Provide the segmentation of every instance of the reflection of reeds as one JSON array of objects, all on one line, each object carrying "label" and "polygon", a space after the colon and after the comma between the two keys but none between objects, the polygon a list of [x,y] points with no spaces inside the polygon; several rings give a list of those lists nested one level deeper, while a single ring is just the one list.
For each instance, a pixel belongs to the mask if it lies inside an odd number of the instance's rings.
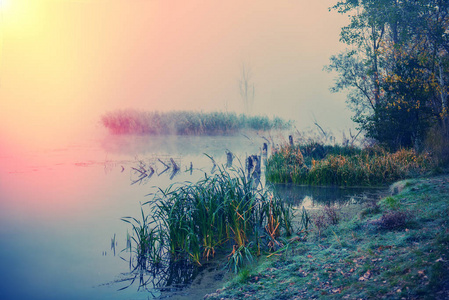
[{"label": "reflection of reeds", "polygon": [[290,209],[287,205],[259,186],[255,187],[252,181],[247,179],[243,169],[233,170],[217,167],[217,171],[214,175],[208,176],[196,183],[187,183],[180,185],[172,185],[156,194],[154,199],[144,204],[150,207],[151,213],[147,215],[142,212],[142,220],[128,217],[122,219],[133,226],[133,240],[138,264],[146,266],[147,262],[156,263],[165,255],[172,261],[183,259],[188,259],[195,264],[201,265],[202,261],[211,259],[219,251],[228,251],[232,249],[229,259],[235,261],[231,265],[234,270],[240,268],[243,256],[250,262],[252,255],[260,253],[260,249],[277,249],[281,244],[279,237],[283,234],[292,235],[292,214]]},{"label": "reflection of reeds", "polygon": [[[172,158],[170,158],[170,162],[168,164],[162,160],[158,158],[157,160],[165,167],[161,172],[157,173],[155,172],[156,165],[155,168],[150,164],[147,165],[144,161],[140,160],[138,162],[138,166],[134,167],[131,167],[131,185],[138,183],[139,184],[143,184],[147,183],[150,178],[156,173],[158,177],[159,176],[165,173],[169,170],[172,170],[169,176],[171,181],[176,175],[178,175],[181,169],[180,167],[180,163],[178,163]],[[191,163],[190,173],[192,174],[193,170],[193,167]]]},{"label": "reflection of reeds", "polygon": [[102,118],[102,124],[114,134],[168,134],[191,135],[206,135],[231,134],[243,129],[261,130],[280,129],[286,129],[290,128],[292,124],[279,118],[270,119],[265,116],[254,116],[238,115],[234,113],[216,112],[207,113],[201,112],[176,111],[166,112],[144,112],[133,110],[121,110],[105,114]]},{"label": "reflection of reeds", "polygon": [[357,186],[380,185],[408,177],[412,177],[429,171],[436,165],[431,157],[425,153],[419,154],[412,150],[403,149],[393,153],[377,147],[362,149],[356,149],[349,147],[313,146],[308,145],[302,146],[283,146],[269,158],[266,176],[269,181],[280,183],[291,182],[299,184],[321,185]]}]

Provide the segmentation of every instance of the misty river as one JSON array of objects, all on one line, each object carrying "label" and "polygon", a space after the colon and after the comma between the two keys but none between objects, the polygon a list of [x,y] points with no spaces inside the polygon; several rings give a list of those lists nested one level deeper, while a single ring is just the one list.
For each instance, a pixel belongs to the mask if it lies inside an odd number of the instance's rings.
[{"label": "misty river", "polygon": [[[214,158],[217,165],[227,164],[226,150],[235,156],[233,164],[244,164],[246,156],[260,153],[265,137],[254,134],[250,136],[241,134],[234,136],[195,137],[179,136],[102,136],[76,140],[65,146],[35,149],[14,153],[4,154],[0,159],[2,163],[0,170],[0,263],[3,275],[0,284],[0,299],[149,299],[161,296],[164,290],[147,287],[143,291],[137,282],[132,284],[126,274],[131,270],[125,258],[130,255],[120,251],[126,247],[126,237],[131,228],[120,219],[127,216],[140,217],[140,203],[150,200],[148,194],[175,182],[194,181],[214,171],[214,163],[206,154]],[[311,209],[322,204],[340,202],[350,203],[361,201],[368,191],[336,188],[310,188],[287,185],[276,185],[275,192],[298,208],[305,207]],[[212,270],[204,270],[202,283],[176,295],[190,297],[196,293],[201,296],[218,288],[223,275]],[[143,166],[150,166],[155,171],[151,175],[142,177],[138,170]],[[180,168],[176,173],[169,167],[173,162]],[[280,144],[285,137],[276,137]]]}]

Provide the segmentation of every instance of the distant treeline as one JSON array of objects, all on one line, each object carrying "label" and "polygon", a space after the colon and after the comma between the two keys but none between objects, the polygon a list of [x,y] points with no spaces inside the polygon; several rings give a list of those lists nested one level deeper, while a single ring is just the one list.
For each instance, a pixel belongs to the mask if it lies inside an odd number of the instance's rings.
[{"label": "distant treeline", "polygon": [[277,117],[271,119],[266,116],[249,116],[242,114],[223,112],[212,112],[208,113],[202,112],[177,111],[165,112],[148,112],[133,110],[120,110],[118,111],[110,112],[102,116],[102,124],[113,134],[146,134],[150,135],[167,134],[190,135],[220,135],[233,134],[241,130],[249,130],[266,131],[274,129],[282,130],[289,129],[292,125],[292,121],[286,121]]}]

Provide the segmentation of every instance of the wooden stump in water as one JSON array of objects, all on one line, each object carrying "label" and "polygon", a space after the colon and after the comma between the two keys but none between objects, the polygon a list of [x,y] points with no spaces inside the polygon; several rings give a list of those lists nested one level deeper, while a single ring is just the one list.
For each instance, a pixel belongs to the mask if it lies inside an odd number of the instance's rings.
[{"label": "wooden stump in water", "polygon": [[232,167],[233,161],[233,156],[232,152],[228,151],[226,151],[227,161],[227,167]]},{"label": "wooden stump in water", "polygon": [[248,177],[248,179],[252,178],[256,179],[260,179],[261,169],[261,156],[255,155],[250,155],[249,157],[248,155],[246,162],[246,166]]}]

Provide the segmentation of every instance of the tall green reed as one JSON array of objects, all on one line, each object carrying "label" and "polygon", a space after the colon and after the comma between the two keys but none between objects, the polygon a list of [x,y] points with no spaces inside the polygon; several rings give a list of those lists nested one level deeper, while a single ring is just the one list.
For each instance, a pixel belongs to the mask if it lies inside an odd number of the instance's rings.
[{"label": "tall green reed", "polygon": [[143,223],[133,218],[123,218],[127,222],[133,225],[136,238],[133,239],[136,245],[138,257],[150,257],[150,263],[156,260],[148,253],[161,255],[165,254],[168,260],[175,261],[182,259],[188,259],[193,263],[199,265],[204,261],[214,257],[217,251],[224,253],[232,251],[228,258],[234,262],[229,264],[235,270],[241,267],[243,261],[251,262],[253,255],[259,255],[262,250],[274,250],[273,244],[282,244],[279,239],[281,235],[289,235],[293,234],[292,223],[292,211],[288,205],[272,195],[269,191],[246,176],[243,168],[233,169],[218,167],[218,171],[214,175],[206,176],[201,180],[195,183],[174,184],[155,194],[153,199],[143,204],[149,207],[150,212],[147,216],[142,212]]},{"label": "tall green reed", "polygon": [[144,214],[143,208],[141,208],[141,220],[133,217],[123,217],[122,221],[132,225],[132,235],[127,235],[127,247],[123,250],[129,250],[135,253],[135,257],[137,261],[134,268],[146,269],[147,263],[157,264],[161,262],[163,253],[162,253],[160,245],[161,239],[157,226],[153,226],[154,222],[150,220],[149,216]]}]

